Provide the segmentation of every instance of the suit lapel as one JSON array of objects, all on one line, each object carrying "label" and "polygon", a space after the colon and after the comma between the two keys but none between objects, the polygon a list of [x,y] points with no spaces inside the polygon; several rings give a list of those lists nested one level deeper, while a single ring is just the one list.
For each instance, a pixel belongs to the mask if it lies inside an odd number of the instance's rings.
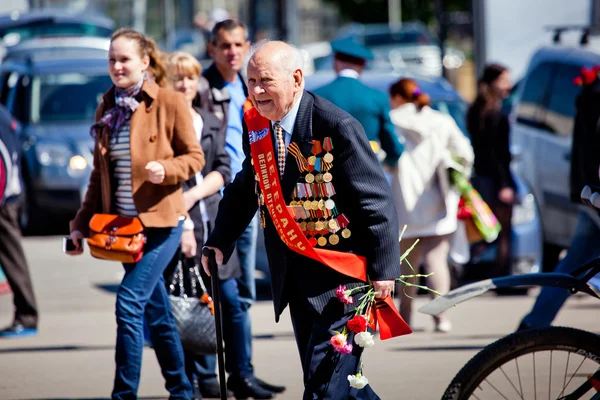
[{"label": "suit lapel", "polygon": [[[298,111],[290,144],[297,143],[304,157],[310,156],[312,147],[312,117],[313,99],[311,95],[304,91]],[[288,152],[286,159],[284,174],[281,181],[282,191],[285,199],[290,196],[300,176],[300,172],[294,156]]]}]

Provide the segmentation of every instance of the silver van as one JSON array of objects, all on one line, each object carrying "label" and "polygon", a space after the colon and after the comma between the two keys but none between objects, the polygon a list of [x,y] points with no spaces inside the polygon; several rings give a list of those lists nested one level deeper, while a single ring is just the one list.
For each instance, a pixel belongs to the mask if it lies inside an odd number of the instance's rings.
[{"label": "silver van", "polygon": [[544,245],[544,270],[554,269],[560,251],[569,246],[575,227],[578,207],[570,201],[570,162],[576,98],[581,88],[573,83],[574,78],[578,76],[582,66],[589,67],[600,63],[600,54],[580,48],[555,46],[541,48],[532,56],[526,74],[520,83],[512,110],[511,149],[514,161],[512,166],[526,182],[533,192],[541,217]]}]

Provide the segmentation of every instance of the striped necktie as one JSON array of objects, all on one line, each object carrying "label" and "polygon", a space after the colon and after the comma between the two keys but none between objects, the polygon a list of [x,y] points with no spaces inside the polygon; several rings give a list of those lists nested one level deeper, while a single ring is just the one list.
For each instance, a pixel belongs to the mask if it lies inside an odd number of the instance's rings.
[{"label": "striped necktie", "polygon": [[274,125],[277,141],[278,163],[278,167],[280,176],[283,176],[284,171],[285,167],[285,147],[284,136],[283,138],[284,133],[282,128],[280,124],[276,124]]}]

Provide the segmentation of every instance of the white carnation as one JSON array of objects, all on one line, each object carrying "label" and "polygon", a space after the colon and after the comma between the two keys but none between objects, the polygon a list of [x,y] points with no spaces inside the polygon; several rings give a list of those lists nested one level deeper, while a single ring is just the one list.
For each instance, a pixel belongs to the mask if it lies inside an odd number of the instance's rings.
[{"label": "white carnation", "polygon": [[359,346],[365,348],[372,347],[374,344],[373,335],[369,332],[360,332],[362,333],[357,333],[354,338],[355,343]]},{"label": "white carnation", "polygon": [[348,375],[348,377],[347,377],[351,387],[354,388],[361,389],[365,387],[369,382],[367,378],[360,373],[359,373],[355,375]]}]

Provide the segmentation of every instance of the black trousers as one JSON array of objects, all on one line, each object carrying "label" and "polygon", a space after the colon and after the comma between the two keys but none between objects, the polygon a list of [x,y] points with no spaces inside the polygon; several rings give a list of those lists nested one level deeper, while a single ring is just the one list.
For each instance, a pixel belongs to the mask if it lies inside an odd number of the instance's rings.
[{"label": "black trousers", "polygon": [[334,297],[327,304],[321,312],[317,312],[307,299],[300,294],[291,295],[289,303],[290,313],[303,370],[305,389],[302,400],[379,400],[380,398],[369,385],[361,389],[350,388],[347,376],[356,374],[360,366],[361,356],[363,349],[353,342],[354,333],[349,332],[348,343],[353,343],[353,351],[349,354],[336,353],[330,343],[334,331],[341,332],[348,321],[353,315],[344,312],[344,305]]},{"label": "black trousers", "polygon": [[14,312],[14,324],[19,324],[29,328],[37,328],[38,314],[36,302],[28,266],[21,243],[21,234],[18,222],[18,212],[19,208],[18,204],[9,204],[0,208],[0,264],[5,274],[13,292]]}]

